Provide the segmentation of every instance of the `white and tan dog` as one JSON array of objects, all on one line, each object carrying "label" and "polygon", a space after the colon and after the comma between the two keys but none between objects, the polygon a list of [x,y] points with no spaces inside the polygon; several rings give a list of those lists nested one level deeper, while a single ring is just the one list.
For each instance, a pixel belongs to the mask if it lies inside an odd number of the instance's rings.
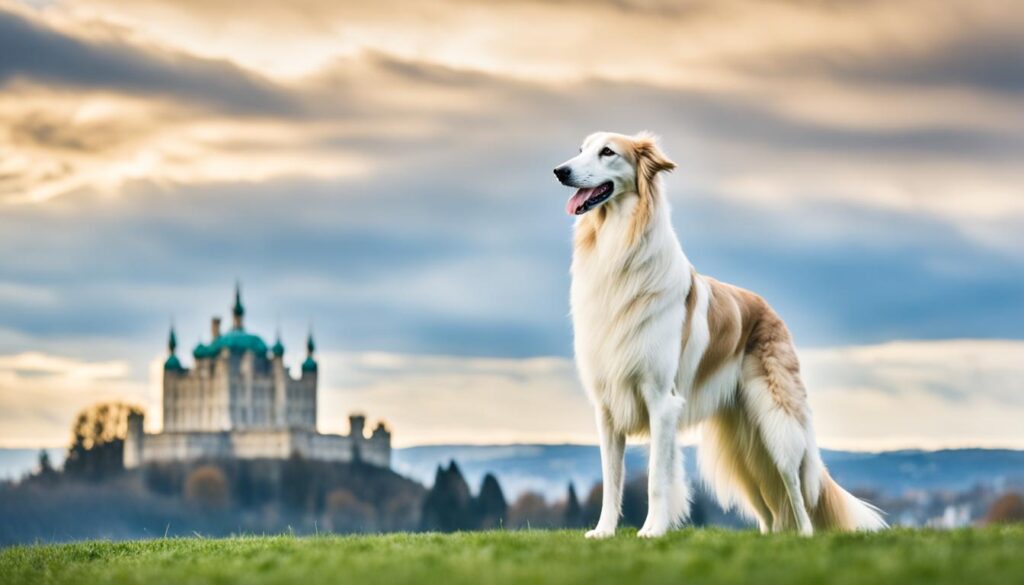
[{"label": "white and tan dog", "polygon": [[696,273],[682,250],[671,223],[669,205],[659,189],[658,174],[676,167],[659,149],[654,137],[645,133],[633,136],[601,132],[586,137],[579,154],[554,170],[559,182],[578,189],[568,202],[566,211],[578,217],[575,228],[571,299],[577,369],[594,405],[600,437],[603,472],[603,505],[597,527],[586,534],[590,539],[613,536],[620,516],[626,436],[650,434],[649,514],[638,536],[658,537],[687,518],[689,499],[677,439],[677,431],[702,424],[699,461],[702,474],[725,507],[737,506],[758,522],[762,532],[794,529],[808,536],[816,529],[874,530],[886,527],[877,510],[845,491],[832,479],[821,461],[814,434],[811,415],[794,348],[785,324],[760,296]]}]

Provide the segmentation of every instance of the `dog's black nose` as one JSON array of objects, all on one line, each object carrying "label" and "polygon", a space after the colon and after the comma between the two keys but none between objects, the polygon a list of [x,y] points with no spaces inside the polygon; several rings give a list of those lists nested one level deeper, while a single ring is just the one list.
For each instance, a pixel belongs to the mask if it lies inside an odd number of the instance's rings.
[{"label": "dog's black nose", "polygon": [[554,173],[556,177],[560,182],[564,182],[569,179],[571,173],[571,169],[566,166],[561,166],[554,169]]}]

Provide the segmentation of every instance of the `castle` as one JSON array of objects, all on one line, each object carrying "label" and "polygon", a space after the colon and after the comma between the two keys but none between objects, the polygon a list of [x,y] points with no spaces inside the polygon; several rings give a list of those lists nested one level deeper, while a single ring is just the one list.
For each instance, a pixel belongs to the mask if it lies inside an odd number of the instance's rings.
[{"label": "castle", "polygon": [[293,378],[284,364],[285,350],[279,337],[269,350],[262,339],[244,328],[244,311],[240,291],[236,286],[232,328],[222,334],[220,317],[213,317],[209,344],[199,343],[193,351],[194,364],[192,369],[185,368],[176,356],[177,340],[172,326],[168,342],[169,355],[163,367],[163,430],[155,434],[145,434],[143,415],[130,415],[124,449],[124,464],[127,469],[148,463],[220,458],[261,459],[285,459],[295,454],[308,459],[344,462],[358,461],[389,468],[391,455],[390,433],[380,422],[368,438],[364,434],[365,416],[351,415],[349,435],[320,434],[316,429],[318,365],[314,357],[315,346],[311,332],[306,343],[307,354],[298,378]]}]

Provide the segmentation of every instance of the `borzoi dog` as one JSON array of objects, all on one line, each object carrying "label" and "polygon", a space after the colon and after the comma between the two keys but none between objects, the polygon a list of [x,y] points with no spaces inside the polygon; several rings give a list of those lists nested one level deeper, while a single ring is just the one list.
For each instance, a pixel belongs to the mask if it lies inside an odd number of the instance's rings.
[{"label": "borzoi dog", "polygon": [[654,137],[644,133],[632,136],[601,132],[586,137],[578,155],[553,170],[560,183],[578,189],[567,202],[567,212],[576,217],[572,266],[571,305],[578,372],[593,404],[601,442],[603,501],[599,521],[587,538],[605,538],[614,534],[620,516],[626,436],[649,435],[648,515],[638,537],[659,537],[686,519],[690,510],[676,431],[702,425],[699,462],[702,475],[725,507],[737,506],[758,523],[762,533],[791,529],[808,536],[816,529],[873,530],[886,527],[877,509],[849,494],[832,479],[821,460],[795,350],[785,324],[763,299],[755,294],[697,273],[684,254],[671,223],[669,206],[660,189],[658,174],[676,167],[660,150]]}]

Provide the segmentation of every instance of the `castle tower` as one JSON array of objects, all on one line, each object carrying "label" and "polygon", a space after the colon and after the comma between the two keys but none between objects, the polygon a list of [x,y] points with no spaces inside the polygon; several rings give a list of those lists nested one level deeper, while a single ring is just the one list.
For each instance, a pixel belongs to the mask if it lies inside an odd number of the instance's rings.
[{"label": "castle tower", "polygon": [[316,429],[317,394],[318,365],[314,357],[315,345],[313,336],[311,327],[306,342],[307,356],[302,364],[300,382],[301,387],[298,410],[299,414],[299,426],[312,429]]},{"label": "castle tower", "polygon": [[362,461],[365,449],[364,444],[366,440],[364,435],[365,423],[365,416],[360,414],[354,414],[349,416],[350,426],[350,435],[352,447],[352,460],[358,462]]},{"label": "castle tower", "polygon": [[144,421],[144,415],[139,413],[131,412],[127,418],[127,432],[123,446],[123,464],[125,468],[130,469],[142,465],[143,461]]},{"label": "castle tower", "polygon": [[365,439],[365,425],[366,417],[361,414],[353,414],[349,416],[350,426],[350,435],[353,439],[353,441],[361,441]]},{"label": "castle tower", "polygon": [[186,372],[176,354],[177,342],[175,330],[172,324],[169,331],[167,346],[169,354],[164,364],[163,381],[164,390],[162,399],[163,409],[163,425],[165,429],[172,430],[182,423],[180,419],[178,410],[180,395],[180,386],[179,381],[185,377]]},{"label": "castle tower", "polygon": [[280,328],[278,328],[275,342],[271,349],[272,356],[271,361],[272,365],[273,385],[273,424],[280,427],[287,426],[288,373],[284,365],[284,357],[285,349],[281,340]]},{"label": "castle tower", "polygon": [[382,467],[390,467],[391,459],[391,433],[383,422],[378,422],[370,437],[369,442],[372,447],[373,458],[369,460],[369,462]]}]

